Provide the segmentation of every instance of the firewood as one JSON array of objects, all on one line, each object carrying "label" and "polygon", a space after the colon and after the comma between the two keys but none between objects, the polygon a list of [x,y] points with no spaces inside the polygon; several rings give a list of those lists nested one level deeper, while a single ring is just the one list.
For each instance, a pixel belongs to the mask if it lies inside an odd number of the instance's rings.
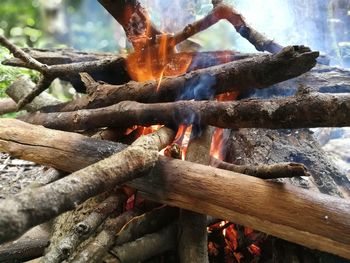
[{"label": "firewood", "polygon": [[[349,201],[288,185],[269,182],[256,178],[228,171],[188,162],[161,157],[149,176],[134,180],[128,184],[142,192],[147,198],[182,208],[224,219],[251,227],[257,230],[312,248],[350,258],[349,250],[350,242],[349,224],[350,220],[350,206]],[[85,143],[90,146],[91,151],[84,153],[81,147],[71,149],[75,156],[87,157],[94,154],[98,155],[98,141],[85,137]],[[72,165],[68,166],[71,172],[81,169],[87,165],[83,158],[76,158]],[[58,160],[55,166],[59,169],[67,168],[66,162],[71,162],[72,158],[66,155],[64,159]],[[31,155],[26,155],[27,160],[39,153],[41,148],[31,148]],[[117,151],[116,143],[110,142],[110,152]],[[59,144],[61,139],[53,136],[52,143]],[[41,212],[60,206],[52,205],[47,208],[42,207]],[[75,185],[71,184],[71,192],[79,193]],[[36,198],[41,193],[34,189],[32,198]],[[4,200],[1,204],[0,216],[6,215],[2,205]],[[45,145],[45,141],[36,140],[39,145]],[[5,146],[11,148],[12,141],[8,141]],[[27,124],[30,131],[36,126]],[[43,137],[44,130],[36,136]],[[49,190],[51,197],[56,191]],[[5,126],[0,132],[10,129]],[[31,222],[41,223],[35,218]],[[36,217],[40,218],[41,214],[36,213]],[[41,203],[48,203],[49,198]],[[7,121],[7,126],[12,125]],[[75,184],[80,184],[78,179]],[[18,121],[12,119],[13,123]],[[102,176],[99,174],[96,179]],[[5,121],[0,119],[0,123]],[[17,217],[13,216],[9,220]],[[41,162],[45,162],[42,158]]]},{"label": "firewood", "polygon": [[44,222],[66,211],[74,209],[76,205],[81,203],[91,197],[103,192],[138,176],[152,168],[158,159],[158,152],[172,141],[174,137],[174,131],[164,127],[155,133],[140,138],[130,146],[124,150],[107,158],[48,185],[33,189],[29,189],[0,202],[0,242],[2,242],[13,239],[34,225]]},{"label": "firewood", "polygon": [[76,74],[84,71],[88,72],[97,68],[102,69],[107,68],[116,63],[118,63],[119,58],[113,59],[108,58],[103,60],[75,63],[49,66],[38,61],[13,44],[3,36],[0,36],[0,45],[5,47],[16,57],[20,59],[25,63],[27,67],[36,70],[42,74],[35,88],[28,94],[18,102],[17,109],[22,109],[26,105],[31,102],[37,96],[47,89],[53,80],[61,76]]},{"label": "firewood", "polygon": [[262,165],[241,165],[233,164],[219,160],[215,158],[211,158],[211,166],[226,170],[233,171],[239,173],[248,175],[263,179],[291,178],[294,177],[307,176],[311,176],[307,171],[306,167],[302,164],[298,163],[280,163],[268,165],[260,164]]},{"label": "firewood", "polygon": [[315,66],[318,52],[312,52],[308,48],[301,46],[295,46],[283,49],[280,53],[273,55],[266,54],[256,57],[244,59],[212,67],[197,70],[175,77],[164,77],[160,84],[155,80],[144,82],[132,82],[122,85],[117,85],[101,84],[94,82],[90,83],[89,89],[94,91],[91,95],[60,105],[49,107],[45,111],[70,111],[87,108],[94,108],[108,106],[124,100],[133,100],[146,103],[165,102],[183,99],[207,99],[219,94],[230,92],[246,92],[255,88],[261,89],[266,88],[273,84],[284,81],[288,79],[296,77],[308,71]]},{"label": "firewood", "polygon": [[146,235],[145,236],[134,241],[115,248],[111,251],[113,255],[117,258],[117,262],[123,263],[140,262],[144,261],[156,255],[161,254],[167,251],[175,249],[177,244],[176,242],[177,224],[171,224],[158,232]]},{"label": "firewood", "polygon": [[[73,229],[69,230],[68,235],[61,237],[59,241],[54,243],[51,242],[50,246],[43,257],[43,261],[49,263],[60,262],[67,259],[68,257],[72,255],[74,250],[85,240],[95,233],[97,229],[105,220],[109,215],[117,210],[117,208],[121,206],[125,200],[125,197],[123,193],[119,192],[111,195],[103,201],[85,218],[81,221],[75,225]],[[59,234],[62,235],[62,232]]]},{"label": "firewood", "polygon": [[11,99],[0,99],[0,115],[2,115],[8,113],[15,112],[16,110],[16,106],[17,106],[15,102]]},{"label": "firewood", "polygon": [[56,113],[31,113],[18,118],[22,120],[34,124],[42,125],[49,128],[72,131],[91,129],[101,127],[131,127],[135,125],[147,126],[161,124],[176,126],[182,124],[210,125],[222,128],[267,128],[271,129],[317,127],[342,127],[350,125],[350,95],[336,95],[312,93],[310,94],[299,94],[298,96],[276,99],[264,100],[256,99],[228,102],[202,101],[179,101],[171,103],[143,104],[132,101],[126,101],[104,108]]},{"label": "firewood", "polygon": [[162,207],[154,209],[151,211],[141,215],[133,218],[126,224],[123,227],[117,234],[114,241],[115,248],[124,244],[135,240],[142,237],[147,234],[150,234],[164,227],[170,223],[175,220],[178,215],[178,209],[172,207],[166,206],[162,206]]},{"label": "firewood", "polygon": [[181,31],[175,34],[172,39],[173,41],[173,46],[196,34],[208,28],[223,19],[227,20],[243,38],[247,39],[258,51],[267,51],[271,53],[276,53],[284,48],[273,40],[269,39],[265,36],[257,31],[249,25],[247,24],[242,15],[237,12],[234,8],[221,2],[219,3],[213,3],[214,7],[212,11],[208,15],[201,19],[193,23],[188,25]]},{"label": "firewood", "polygon": [[[180,211],[178,236],[178,248],[179,262],[185,263],[186,262],[194,262],[202,263],[209,262],[208,256],[208,252],[207,216],[203,214],[196,213],[191,211],[181,209]],[[191,140],[189,143],[185,159],[189,161],[206,165],[209,165],[210,161],[210,150],[214,128],[209,126],[203,128],[203,132],[200,137]]]},{"label": "firewood", "polygon": [[44,250],[49,244],[49,232],[44,225],[40,225],[30,230],[18,239],[14,241],[2,244],[0,247],[0,262],[21,262],[25,261],[39,257],[43,254]]},{"label": "firewood", "polygon": [[134,217],[142,213],[136,209],[134,209],[125,212],[119,216],[114,218],[109,218],[105,223],[101,232],[77,255],[73,258],[69,259],[68,262],[72,262],[83,263],[87,262],[92,263],[99,263],[103,257],[114,244],[115,233],[117,233],[121,230],[124,225]]},{"label": "firewood", "polygon": [[[6,94],[10,97],[16,102],[20,101],[20,100],[28,94],[35,88],[35,84],[31,81],[29,77],[25,76],[21,76],[10,85],[6,90]],[[30,103],[25,106],[24,109],[30,112],[38,110],[43,107],[55,105],[60,103],[62,102],[55,98],[51,95],[47,93],[43,93],[38,96]]]}]

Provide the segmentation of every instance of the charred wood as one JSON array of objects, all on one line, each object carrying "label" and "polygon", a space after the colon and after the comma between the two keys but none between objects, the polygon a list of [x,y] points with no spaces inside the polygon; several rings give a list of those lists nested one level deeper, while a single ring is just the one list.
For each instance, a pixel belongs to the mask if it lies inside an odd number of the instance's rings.
[{"label": "charred wood", "polygon": [[339,127],[350,126],[350,95],[335,95],[315,93],[309,94],[299,94],[298,96],[276,99],[264,100],[256,99],[228,102],[202,101],[180,101],[171,103],[143,104],[131,101],[126,101],[104,108],[57,113],[34,113],[21,116],[21,120],[34,124],[42,125],[49,128],[72,131],[85,130],[106,126],[124,128],[131,127],[135,125],[147,126],[161,124],[176,126],[182,124],[210,125],[222,128],[266,128],[271,129],[317,127]]},{"label": "charred wood", "polygon": [[256,57],[240,60],[208,68],[196,70],[176,77],[167,77],[163,78],[160,84],[154,80],[142,83],[138,82],[130,82],[124,85],[118,86],[91,82],[88,88],[94,91],[91,95],[63,104],[43,109],[43,111],[70,111],[87,108],[96,108],[111,105],[124,100],[133,100],[146,103],[165,102],[183,99],[196,99],[198,100],[211,98],[215,95],[233,91],[240,92],[246,92],[255,88],[261,89],[285,80],[296,77],[308,71],[315,66],[318,52],[313,52],[308,48],[301,46],[295,46],[283,49],[280,53],[273,55],[263,55]]}]

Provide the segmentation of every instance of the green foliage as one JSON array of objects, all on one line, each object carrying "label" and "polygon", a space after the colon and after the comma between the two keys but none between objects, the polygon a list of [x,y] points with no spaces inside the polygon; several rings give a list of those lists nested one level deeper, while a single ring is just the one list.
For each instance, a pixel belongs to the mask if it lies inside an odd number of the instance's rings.
[{"label": "green foliage", "polygon": [[[2,97],[6,97],[5,91],[8,86],[21,75],[26,75],[30,76],[33,81],[37,81],[38,75],[39,74],[31,70],[6,66],[0,64],[0,98]],[[7,58],[11,57],[10,56],[8,52],[5,48],[0,48],[0,62]]]},{"label": "green foliage", "polygon": [[41,16],[40,15],[39,5],[37,0],[1,0],[0,9],[0,33],[10,37],[18,43],[24,44],[25,43],[29,45],[29,46],[33,46],[42,36],[40,20],[36,19]]}]

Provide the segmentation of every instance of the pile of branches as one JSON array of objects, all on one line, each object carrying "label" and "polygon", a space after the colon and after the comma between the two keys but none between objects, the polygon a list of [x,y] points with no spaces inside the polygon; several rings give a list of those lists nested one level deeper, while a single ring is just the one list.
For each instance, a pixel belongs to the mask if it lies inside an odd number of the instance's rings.
[{"label": "pile of branches", "polygon": [[[309,175],[304,165],[296,163],[281,163],[270,165],[235,165],[211,158],[209,152],[214,128],[270,128],[338,127],[350,125],[350,96],[329,95],[313,92],[301,92],[292,97],[263,100],[255,99],[220,102],[211,100],[217,95],[233,92],[241,95],[256,89],[265,89],[272,85],[304,74],[316,65],[319,54],[303,46],[283,47],[256,31],[231,7],[219,1],[213,1],[213,10],[206,16],[173,35],[163,33],[151,23],[146,10],[136,1],[98,0],[123,27],[128,39],[134,47],[134,53],[125,58],[110,54],[87,54],[71,51],[48,52],[20,49],[0,35],[0,44],[9,49],[15,58],[5,61],[7,65],[24,67],[36,70],[42,75],[36,85],[22,77],[8,88],[7,92],[14,102],[1,100],[2,113],[23,109],[28,112],[15,119],[0,119],[0,150],[15,157],[51,167],[48,181],[0,201],[0,243],[8,242],[0,248],[0,260],[10,260],[38,257],[43,254],[42,262],[99,262],[103,259],[112,262],[138,262],[177,248],[180,262],[208,262],[206,226],[211,222],[204,214],[245,225],[292,242],[350,258],[350,203],[345,200],[266,180],[271,179]],[[237,32],[255,46],[257,50],[271,52],[250,55],[233,52],[199,52],[195,54],[176,52],[177,45],[222,19],[229,21]],[[157,53],[163,36],[167,37],[167,61],[155,62],[160,68],[189,56],[196,56],[185,74],[142,82],[132,81],[127,69],[128,60],[134,56],[142,58],[148,52]],[[55,78],[70,81],[77,91],[85,91],[87,95],[63,104],[44,92]],[[190,141],[185,161],[176,159],[179,155],[173,143],[178,125],[192,125],[202,132]],[[134,132],[125,135],[129,127],[163,125],[158,131],[138,138]],[[53,220],[52,232],[49,237],[42,228]],[[41,234],[39,239],[28,233],[21,235],[34,226],[33,232]],[[158,152],[167,147],[167,158]],[[50,245],[44,250],[50,238]]]}]

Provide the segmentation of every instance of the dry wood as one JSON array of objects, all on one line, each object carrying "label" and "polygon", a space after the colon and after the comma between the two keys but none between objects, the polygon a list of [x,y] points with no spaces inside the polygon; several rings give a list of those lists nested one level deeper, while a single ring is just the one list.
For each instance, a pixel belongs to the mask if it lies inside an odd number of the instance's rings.
[{"label": "dry wood", "polygon": [[90,263],[99,263],[104,256],[113,245],[114,243],[115,234],[119,232],[125,224],[129,221],[134,217],[142,213],[136,209],[134,210],[130,210],[125,212],[118,217],[112,218],[107,219],[104,225],[102,230],[81,252],[73,258],[69,259],[68,262],[85,263],[89,262]]},{"label": "dry wood", "polygon": [[102,70],[118,63],[119,58],[112,59],[108,58],[101,60],[67,64],[49,66],[38,61],[10,42],[4,37],[0,35],[0,44],[7,48],[14,56],[22,60],[26,64],[28,68],[31,68],[40,72],[41,76],[35,88],[28,94],[18,102],[17,109],[21,109],[22,108],[33,100],[37,96],[47,89],[53,80],[62,76],[72,75],[81,72],[87,72],[98,69]]},{"label": "dry wood", "polygon": [[136,240],[132,242],[124,244],[123,246],[116,247],[111,251],[113,255],[117,258],[116,262],[125,263],[138,262],[142,262],[156,255],[161,254],[169,250],[174,250],[176,247],[176,242],[177,224],[172,224],[153,234],[148,234],[143,237]]},{"label": "dry wood", "polygon": [[43,262],[49,263],[60,262],[66,259],[72,255],[74,250],[85,240],[95,233],[97,229],[104,221],[110,214],[116,211],[119,206],[120,208],[126,199],[123,193],[119,192],[119,193],[111,195],[99,204],[86,218],[75,225],[73,229],[70,230],[66,236],[61,236],[59,241],[51,244],[49,248],[46,252],[43,258]]},{"label": "dry wood", "polygon": [[178,209],[167,206],[162,206],[162,207],[154,209],[151,211],[136,217],[132,219],[126,224],[123,227],[117,234],[115,237],[114,243],[116,247],[121,245],[135,240],[147,234],[150,234],[164,227],[171,222],[175,220],[178,215]]},{"label": "dry wood", "polygon": [[[20,100],[28,94],[35,88],[35,84],[32,82],[28,76],[21,76],[9,86],[6,90],[6,94],[10,97],[16,102],[20,101]],[[61,103],[61,101],[60,101],[49,94],[44,92],[38,96],[30,103],[25,106],[24,109],[28,111],[34,111],[38,110],[43,107],[51,105],[55,105]]]},{"label": "dry wood", "polygon": [[311,176],[307,171],[306,167],[302,164],[298,163],[280,163],[268,165],[260,164],[262,165],[241,165],[233,164],[219,160],[215,158],[211,158],[211,166],[226,170],[248,175],[263,179],[269,179],[288,178],[304,176]]},{"label": "dry wood", "polygon": [[283,49],[280,53],[273,55],[266,54],[256,57],[244,59],[212,67],[197,70],[175,77],[164,77],[160,84],[155,80],[144,82],[130,82],[124,85],[117,85],[101,84],[94,82],[90,82],[89,89],[95,91],[91,95],[60,105],[48,108],[44,111],[71,111],[86,108],[96,108],[111,105],[124,100],[132,100],[148,103],[173,101],[180,99],[207,99],[212,97],[216,94],[220,94],[233,91],[246,92],[255,88],[266,88],[273,84],[292,78],[296,77],[308,71],[315,66],[318,52],[313,52],[308,48],[301,46],[294,46]]},{"label": "dry wood", "polygon": [[[188,162],[168,159],[162,156],[150,175],[133,181],[129,185],[142,191],[149,198],[164,203],[225,219],[239,224],[243,224],[267,233],[305,246],[350,258],[349,250],[350,242],[350,213],[350,205],[349,201],[310,191],[286,184],[279,184],[232,172]],[[88,153],[79,148],[74,148],[76,156],[86,157],[98,153],[98,147],[103,141],[99,142],[90,138],[85,138],[86,144],[96,148]],[[86,160],[78,159],[68,167],[72,171],[80,169],[87,165]],[[72,161],[66,155],[66,159],[57,160],[56,168],[64,170],[68,166],[63,163]],[[110,152],[117,151],[116,144],[110,142]],[[60,138],[52,137],[52,143],[60,144]],[[32,154],[25,157],[29,160],[38,153],[33,150]],[[44,141],[36,141],[41,145],[45,145]],[[30,131],[34,126],[27,124]],[[41,193],[35,191],[35,196]],[[75,181],[78,185],[83,182]],[[40,152],[40,147],[35,149]],[[40,162],[46,162],[43,158]],[[50,194],[56,193],[50,190]],[[71,190],[76,193],[80,191]]]},{"label": "dry wood", "polygon": [[11,99],[0,99],[0,115],[2,115],[8,113],[15,112],[16,110],[16,103]]},{"label": "dry wood", "polygon": [[[201,263],[209,262],[208,255],[208,251],[207,216],[205,215],[182,209],[180,211],[178,235],[178,248],[179,262],[186,263],[186,262]],[[201,136],[191,140],[189,143],[185,159],[189,161],[206,165],[209,165],[210,161],[210,150],[214,128],[209,126],[202,128],[204,129]]]},{"label": "dry wood", "polygon": [[11,240],[34,225],[44,222],[66,211],[74,209],[77,205],[83,202],[89,198],[105,191],[134,178],[140,175],[153,167],[158,158],[158,152],[172,141],[174,137],[174,131],[164,127],[155,133],[140,138],[126,149],[99,162],[91,165],[64,178],[45,186],[39,187],[35,189],[29,189],[0,202],[0,242]]},{"label": "dry wood", "polygon": [[[75,64],[85,62],[99,61],[109,59],[113,60],[115,62],[101,68],[97,67],[95,69],[91,68],[89,72],[94,79],[103,81],[112,84],[122,84],[131,80],[126,70],[125,60],[122,55],[117,55],[112,53],[82,52],[69,49],[63,49],[49,50],[25,48],[24,51],[33,58],[42,63],[50,66],[59,65]],[[69,81],[78,92],[85,92],[85,87],[79,76],[78,72],[77,72],[65,75],[60,75],[59,78],[65,81]],[[10,66],[32,68],[20,59],[16,58],[10,58],[10,59],[3,61],[2,64]]]},{"label": "dry wood", "polygon": [[5,243],[0,246],[0,262],[21,262],[25,261],[39,257],[43,254],[44,250],[49,244],[49,231],[42,224],[30,230],[18,239],[12,242]]},{"label": "dry wood", "polygon": [[223,128],[267,128],[271,129],[288,128],[323,127],[337,127],[350,126],[350,95],[336,95],[312,93],[310,94],[299,94],[298,96],[276,99],[264,100],[256,99],[228,102],[204,101],[180,101],[171,103],[143,104],[132,101],[126,101],[104,108],[57,113],[34,113],[19,117],[20,119],[30,123],[42,125],[49,128],[72,131],[77,130],[83,130],[101,127],[131,127],[135,125],[147,126],[161,124],[176,126],[182,124],[210,125]]},{"label": "dry wood", "polygon": [[237,12],[234,8],[221,2],[219,3],[213,3],[214,7],[212,11],[208,15],[201,19],[193,23],[186,26],[181,32],[175,33],[171,43],[175,45],[196,34],[210,27],[219,21],[223,19],[227,20],[236,30],[241,36],[249,41],[259,51],[267,51],[272,53],[276,53],[280,51],[283,47],[274,41],[270,39],[263,35],[247,24],[242,15]]}]

